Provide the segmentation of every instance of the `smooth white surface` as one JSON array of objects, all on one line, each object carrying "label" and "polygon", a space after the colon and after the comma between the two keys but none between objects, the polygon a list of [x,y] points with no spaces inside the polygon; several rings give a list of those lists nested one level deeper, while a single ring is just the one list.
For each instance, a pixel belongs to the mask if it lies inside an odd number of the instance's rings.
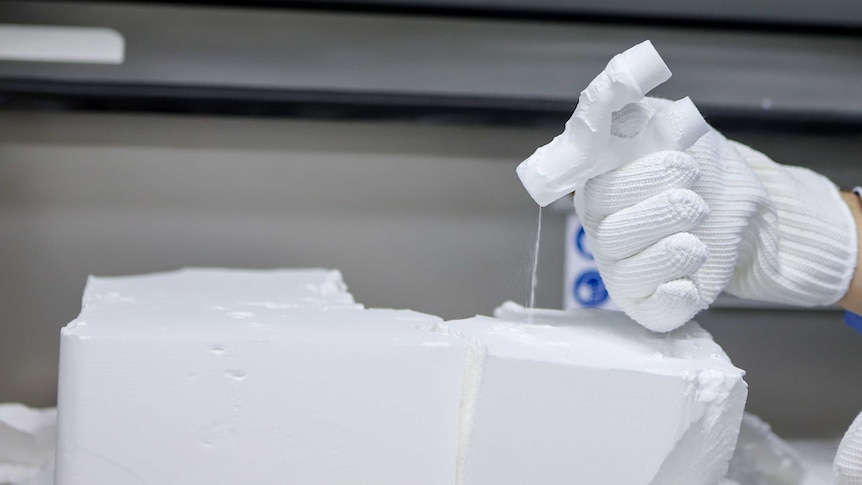
[{"label": "smooth white surface", "polygon": [[747,393],[742,371],[734,367],[709,334],[693,323],[667,336],[648,332],[621,313],[597,310],[529,311],[509,302],[496,312],[504,320],[482,317],[450,322],[444,326],[483,345],[486,357],[475,398],[469,432],[461,431],[465,484],[584,483],[643,484],[715,484],[724,476],[735,442]]},{"label": "smooth white surface", "polygon": [[168,307],[209,308],[217,311],[220,306],[230,305],[235,312],[262,310],[283,310],[324,306],[328,308],[362,308],[348,291],[339,271],[322,269],[284,270],[246,270],[203,268],[188,268],[170,272],[145,275],[110,277],[90,277],[87,282],[82,303],[83,315],[116,311],[148,311]]},{"label": "smooth white surface", "polygon": [[[257,272],[187,271],[117,280],[91,279],[82,316],[62,330],[57,484],[205,483],[210,484],[447,483],[454,475],[464,350],[458,339],[423,328],[440,322],[440,318],[402,310],[366,310],[323,303],[304,307],[291,307],[328,282],[339,288],[331,272]],[[248,307],[246,290],[253,292],[264,304]]]},{"label": "smooth white surface", "polygon": [[113,29],[85,27],[68,27],[0,24],[0,60],[50,62],[92,63],[99,64],[121,64],[124,59],[124,40],[121,34]]}]

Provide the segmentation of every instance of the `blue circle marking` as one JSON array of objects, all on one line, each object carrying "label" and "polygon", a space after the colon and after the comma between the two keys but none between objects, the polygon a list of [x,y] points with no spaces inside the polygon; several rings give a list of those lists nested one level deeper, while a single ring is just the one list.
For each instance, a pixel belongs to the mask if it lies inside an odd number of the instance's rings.
[{"label": "blue circle marking", "polygon": [[574,298],[579,304],[585,307],[595,307],[599,306],[609,299],[609,295],[599,273],[593,270],[588,270],[577,277],[572,288]]},{"label": "blue circle marking", "polygon": [[584,227],[580,224],[575,236],[575,245],[577,249],[581,256],[589,260],[593,260],[594,259],[593,255],[586,245],[586,237]]}]

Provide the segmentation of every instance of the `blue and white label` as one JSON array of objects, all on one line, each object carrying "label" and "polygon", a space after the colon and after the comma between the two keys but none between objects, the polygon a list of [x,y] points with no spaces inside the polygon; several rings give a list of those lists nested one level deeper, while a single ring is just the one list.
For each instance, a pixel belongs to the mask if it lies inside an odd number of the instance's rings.
[{"label": "blue and white label", "polygon": [[597,308],[617,310],[610,297],[598,271],[583,228],[575,213],[570,213],[567,220],[565,260],[564,308]]}]

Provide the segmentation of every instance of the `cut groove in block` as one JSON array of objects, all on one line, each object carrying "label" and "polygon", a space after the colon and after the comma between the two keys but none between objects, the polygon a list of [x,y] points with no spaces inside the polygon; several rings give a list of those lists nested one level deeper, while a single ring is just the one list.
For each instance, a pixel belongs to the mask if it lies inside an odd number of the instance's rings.
[{"label": "cut groove in block", "polygon": [[461,431],[468,436],[463,483],[501,485],[531,483],[553,484],[582,483],[715,485],[724,476],[734,448],[747,393],[742,371],[732,366],[725,353],[695,322],[665,336],[649,332],[621,313],[595,310],[534,312],[532,323],[526,323],[527,311],[508,303],[497,314],[511,321],[481,317],[445,323],[447,327],[486,346],[486,358],[469,431]]}]

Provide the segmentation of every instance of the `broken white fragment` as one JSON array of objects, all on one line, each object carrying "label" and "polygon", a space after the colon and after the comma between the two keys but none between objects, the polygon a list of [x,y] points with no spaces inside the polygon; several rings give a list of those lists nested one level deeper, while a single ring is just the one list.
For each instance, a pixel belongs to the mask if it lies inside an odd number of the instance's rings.
[{"label": "broken white fragment", "polygon": [[482,345],[485,360],[479,377],[467,381],[478,388],[472,393],[470,430],[462,430],[463,485],[540,483],[544,485],[579,483],[716,485],[725,475],[737,435],[747,393],[742,370],[735,368],[709,334],[693,322],[666,336],[649,332],[621,313],[593,310],[528,312],[510,302],[496,313],[506,320],[480,317],[445,323],[447,328]]},{"label": "broken white fragment", "polygon": [[0,483],[21,484],[28,483],[41,474],[44,469],[50,468],[54,454],[56,426],[56,409],[33,409],[20,404],[0,404]]},{"label": "broken white fragment", "polygon": [[580,187],[591,178],[610,171],[655,151],[666,150],[686,150],[709,131],[709,127],[689,98],[677,101],[651,118],[642,132],[627,138],[612,135],[612,115],[627,105],[641,101],[647,93],[670,78],[671,73],[650,41],[645,41],[611,59],[606,68],[581,92],[576,109],[566,124],[563,132],[546,145],[539,148],[518,166],[517,173],[524,187],[540,206],[545,206]]},{"label": "broken white fragment", "polygon": [[51,458],[55,439],[56,409],[33,409],[20,404],[9,403],[0,405],[0,463],[40,466]]},{"label": "broken white fragment", "polygon": [[774,433],[769,425],[757,416],[749,413],[745,413],[742,420],[737,445],[731,460],[727,478],[745,485],[802,485],[805,481],[805,471],[798,452]]}]

